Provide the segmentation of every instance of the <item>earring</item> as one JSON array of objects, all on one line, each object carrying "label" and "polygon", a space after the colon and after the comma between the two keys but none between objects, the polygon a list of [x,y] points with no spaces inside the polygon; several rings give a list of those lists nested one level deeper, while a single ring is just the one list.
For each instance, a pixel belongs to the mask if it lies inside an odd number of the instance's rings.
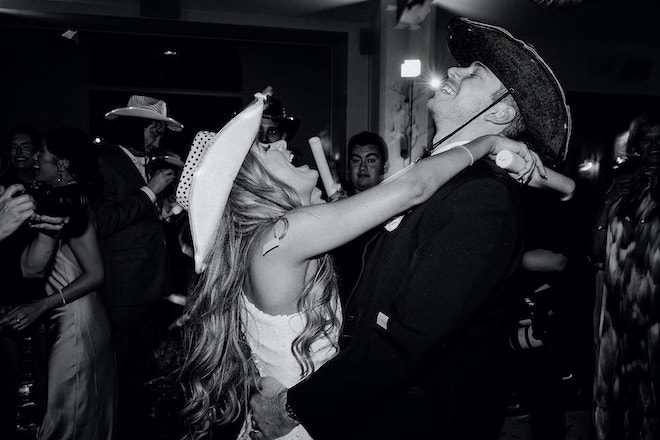
[{"label": "earring", "polygon": [[280,239],[286,235],[289,226],[288,219],[282,216],[275,225],[273,231],[274,238],[262,246],[262,255],[265,256],[269,252],[274,249],[278,247]]}]

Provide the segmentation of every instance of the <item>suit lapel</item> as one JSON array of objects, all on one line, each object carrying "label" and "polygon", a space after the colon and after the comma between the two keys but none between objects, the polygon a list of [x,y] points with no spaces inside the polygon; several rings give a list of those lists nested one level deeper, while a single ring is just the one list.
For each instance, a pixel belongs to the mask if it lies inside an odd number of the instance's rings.
[{"label": "suit lapel", "polygon": [[116,167],[125,177],[126,181],[132,185],[136,185],[141,186],[145,185],[145,181],[135,165],[128,155],[117,145],[115,149],[115,163]]}]

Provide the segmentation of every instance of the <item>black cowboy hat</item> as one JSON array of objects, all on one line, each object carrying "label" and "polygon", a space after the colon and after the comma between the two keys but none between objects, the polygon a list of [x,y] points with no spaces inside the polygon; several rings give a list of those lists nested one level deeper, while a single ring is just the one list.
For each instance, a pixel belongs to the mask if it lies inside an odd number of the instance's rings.
[{"label": "black cowboy hat", "polygon": [[287,134],[287,140],[290,141],[298,130],[300,123],[300,119],[287,113],[282,103],[279,99],[268,96],[267,100],[265,104],[262,116],[264,118],[270,119],[274,121],[278,121],[282,124],[282,128]]},{"label": "black cowboy hat", "polygon": [[447,44],[451,53],[460,66],[467,66],[477,60],[488,67],[510,91],[518,106],[526,126],[526,136],[524,140],[528,142],[531,149],[537,152],[545,164],[552,167],[558,165],[565,159],[571,132],[571,123],[570,110],[566,102],[564,91],[550,67],[546,64],[533,47],[515,38],[507,31],[499,27],[478,22],[462,17],[453,17],[448,24],[447,33]]}]

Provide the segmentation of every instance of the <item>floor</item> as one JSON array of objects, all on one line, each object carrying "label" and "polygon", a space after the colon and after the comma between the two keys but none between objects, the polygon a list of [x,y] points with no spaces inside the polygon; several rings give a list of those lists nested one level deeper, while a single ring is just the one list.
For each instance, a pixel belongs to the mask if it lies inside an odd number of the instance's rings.
[{"label": "floor", "polygon": [[[593,438],[591,427],[590,412],[587,408],[583,410],[566,412],[566,421],[567,433],[566,440],[592,440]],[[529,418],[527,414],[516,416],[509,416],[506,420],[499,440],[532,440]]]},{"label": "floor", "polygon": [[[177,342],[171,342],[162,345],[157,354],[159,368],[149,386],[149,390],[151,398],[151,409],[150,418],[152,437],[144,440],[177,440],[181,439],[182,429],[180,419],[177,415],[181,400],[177,385],[171,375],[167,374],[178,363]],[[566,440],[593,440],[589,405],[588,400],[579,395],[579,388],[567,376],[564,380],[564,391],[567,411],[565,412],[567,433]],[[32,379],[29,373],[25,373],[20,389],[21,399],[21,405],[19,409],[19,432],[21,440],[35,440],[38,427],[35,405],[31,397]],[[499,440],[532,440],[530,425],[530,419],[525,407],[516,401],[515,395],[512,394],[508,414],[501,433]]]},{"label": "floor", "polygon": [[[157,364],[157,369],[152,380],[148,383],[148,390],[150,398],[150,427],[149,431],[153,435],[143,440],[180,440],[182,436],[182,425],[177,414],[181,403],[181,394],[172,374],[170,374],[178,363],[178,354],[177,347],[174,341],[165,341],[156,352]],[[20,401],[18,411],[18,440],[35,440],[39,426],[39,417],[34,399],[33,378],[30,372],[30,364],[25,364],[23,371],[22,378],[19,388]],[[24,340],[24,353],[29,354],[29,337]],[[24,359],[29,359],[28,355]]]},{"label": "floor", "polygon": [[[561,391],[563,400],[566,431],[566,437],[560,440],[594,440],[592,425],[592,415],[590,394],[590,383],[579,384],[575,375],[568,373],[562,379]],[[517,399],[515,393],[511,393],[508,413],[499,440],[533,440],[528,408]]]}]

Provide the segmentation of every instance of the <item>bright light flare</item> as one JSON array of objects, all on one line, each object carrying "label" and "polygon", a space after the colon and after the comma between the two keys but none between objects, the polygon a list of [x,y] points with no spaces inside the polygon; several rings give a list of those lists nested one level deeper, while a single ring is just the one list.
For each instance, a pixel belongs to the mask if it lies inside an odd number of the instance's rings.
[{"label": "bright light flare", "polygon": [[432,78],[431,78],[429,82],[429,87],[434,90],[438,90],[440,87],[442,83],[442,80],[436,77]]}]

